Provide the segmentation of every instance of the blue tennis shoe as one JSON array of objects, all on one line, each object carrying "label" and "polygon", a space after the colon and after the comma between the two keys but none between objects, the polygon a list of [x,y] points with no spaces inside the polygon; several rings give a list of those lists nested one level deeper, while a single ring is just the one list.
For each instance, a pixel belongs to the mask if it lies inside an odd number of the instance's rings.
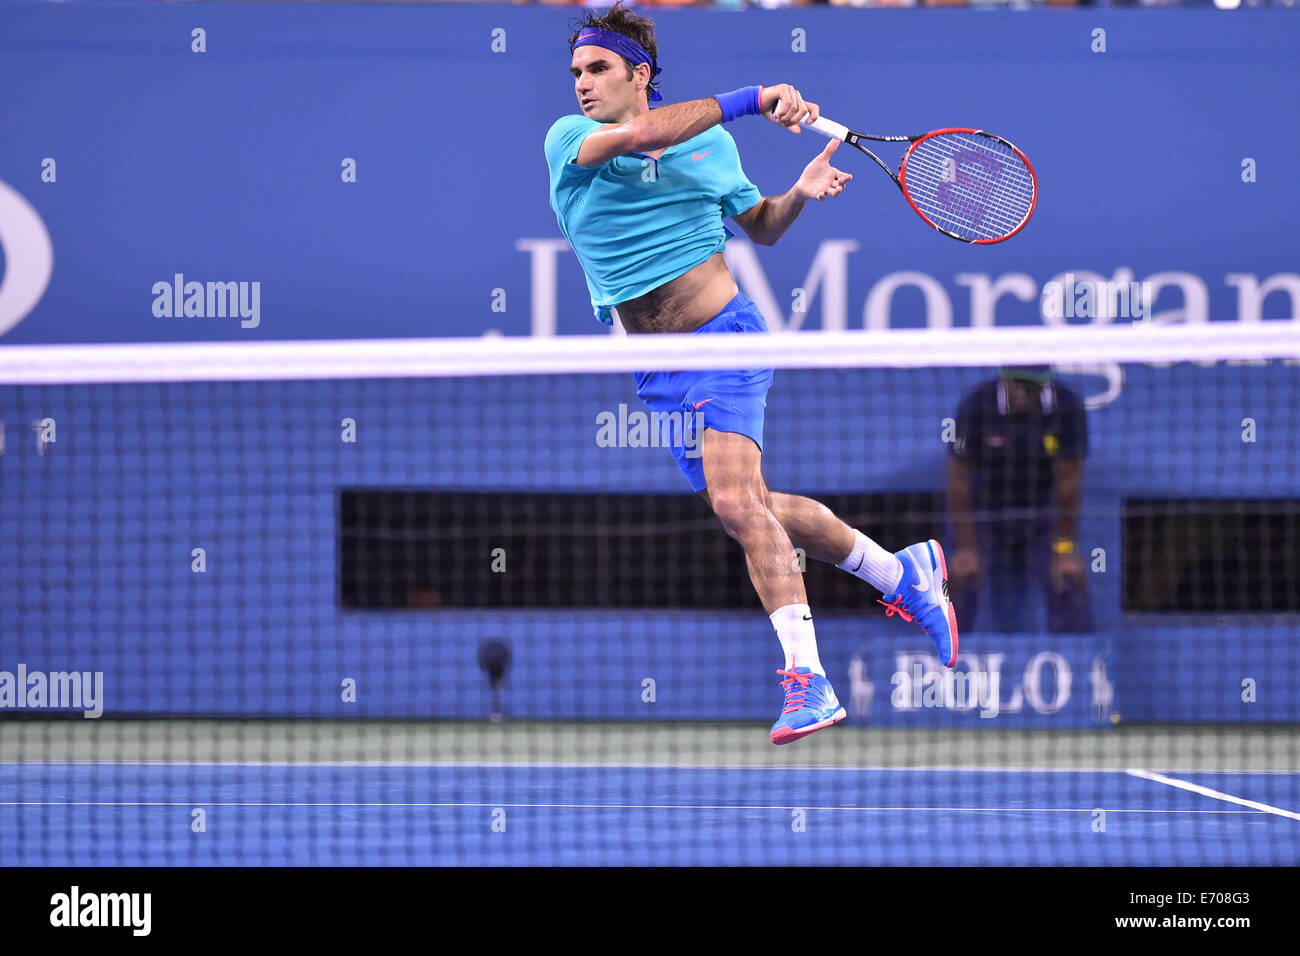
[{"label": "blue tennis shoe", "polygon": [[954,667],[958,654],[958,630],[955,610],[950,603],[946,563],[941,545],[933,539],[910,546],[896,553],[903,567],[903,576],[898,585],[899,591],[878,602],[887,606],[886,617],[896,613],[908,622],[916,621],[933,641],[940,661],[947,667]]},{"label": "blue tennis shoe", "polygon": [[771,730],[770,739],[776,745],[787,744],[846,718],[846,711],[840,704],[828,679],[806,667],[793,667],[789,670],[777,670],[783,678],[782,685],[785,692],[785,708]]}]

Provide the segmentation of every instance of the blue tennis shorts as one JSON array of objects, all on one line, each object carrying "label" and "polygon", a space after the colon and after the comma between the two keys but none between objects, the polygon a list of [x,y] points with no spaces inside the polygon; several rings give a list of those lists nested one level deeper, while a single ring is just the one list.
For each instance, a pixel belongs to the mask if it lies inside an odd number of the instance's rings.
[{"label": "blue tennis shorts", "polygon": [[[773,370],[769,368],[739,370],[658,372],[636,372],[638,395],[652,413],[660,413],[661,434],[695,493],[706,488],[701,452],[704,428],[747,435],[762,450],[766,395],[773,382]],[[733,333],[737,332],[767,334],[767,326],[755,303],[739,292],[719,313],[689,334]]]}]

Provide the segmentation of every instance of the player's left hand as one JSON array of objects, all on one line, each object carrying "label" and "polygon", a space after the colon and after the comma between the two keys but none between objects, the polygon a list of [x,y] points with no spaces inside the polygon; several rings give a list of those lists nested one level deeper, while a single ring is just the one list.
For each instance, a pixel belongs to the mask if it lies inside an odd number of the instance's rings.
[{"label": "player's left hand", "polygon": [[829,160],[839,145],[839,141],[832,139],[815,159],[806,166],[796,185],[806,198],[820,200],[840,194],[853,176],[830,165]]},{"label": "player's left hand", "polygon": [[1077,586],[1082,583],[1084,572],[1083,565],[1078,555],[1074,553],[1053,553],[1051,558],[1050,571],[1050,577],[1053,590],[1058,593],[1064,592],[1071,583]]}]

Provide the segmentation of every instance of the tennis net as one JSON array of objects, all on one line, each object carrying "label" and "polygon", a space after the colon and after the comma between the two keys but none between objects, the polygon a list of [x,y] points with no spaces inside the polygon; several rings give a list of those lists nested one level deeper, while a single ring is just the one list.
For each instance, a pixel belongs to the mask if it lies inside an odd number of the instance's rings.
[{"label": "tennis net", "polygon": [[[1252,324],[679,336],[0,348],[0,864],[78,865],[303,864],[1295,864],[1300,862],[1300,435],[1300,324]],[[811,496],[891,551],[931,538],[945,542],[961,632],[959,663],[947,671],[919,627],[886,617],[871,586],[798,550],[822,658],[848,719],[787,747],[773,747],[766,731],[782,709],[781,648],[748,579],[743,551],[686,483],[665,443],[698,449],[699,416],[652,418],[636,398],[635,370],[776,368],[765,416],[764,473],[771,491]]]}]

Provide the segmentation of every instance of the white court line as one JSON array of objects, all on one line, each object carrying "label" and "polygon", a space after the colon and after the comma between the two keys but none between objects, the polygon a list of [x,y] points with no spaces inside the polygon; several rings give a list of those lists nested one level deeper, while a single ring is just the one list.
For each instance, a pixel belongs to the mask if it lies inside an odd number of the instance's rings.
[{"label": "white court line", "polygon": [[[668,805],[477,802],[301,802],[290,803],[272,802],[213,802],[200,800],[186,802],[176,801],[133,802],[129,801],[84,801],[50,802],[44,801],[0,802],[0,807],[191,807],[196,806],[234,808],[496,808],[662,810],[740,810],[744,811],[793,810],[871,812],[900,812],[1059,813],[1094,813],[1097,808],[1018,807],[886,807],[775,805]],[[1106,808],[1109,813],[1145,813],[1244,814],[1252,812],[1244,810],[1219,810]]]},{"label": "white court line", "polygon": [[1193,783],[1145,770],[1128,770],[1130,775],[1191,792],[1204,796],[1252,808],[1257,811],[1275,814],[1287,818],[1300,821],[1300,813],[1282,809],[1266,804],[1242,798]]},{"label": "white court line", "polygon": [[[490,768],[555,769],[656,769],[718,771],[766,771],[907,772],[1042,773],[1091,773],[1100,774],[1135,773],[1131,769],[1119,767],[1046,767],[995,765],[991,766],[901,766],[787,765],[710,765],[661,763],[513,761],[505,762],[468,761],[247,761],[130,760],[105,758],[101,759],[0,761],[0,767],[57,766],[97,766],[244,767],[361,768],[370,767],[424,769]],[[1224,770],[1197,768],[1163,768],[1171,773],[1269,774],[1296,775],[1300,770],[1248,769]]]}]

